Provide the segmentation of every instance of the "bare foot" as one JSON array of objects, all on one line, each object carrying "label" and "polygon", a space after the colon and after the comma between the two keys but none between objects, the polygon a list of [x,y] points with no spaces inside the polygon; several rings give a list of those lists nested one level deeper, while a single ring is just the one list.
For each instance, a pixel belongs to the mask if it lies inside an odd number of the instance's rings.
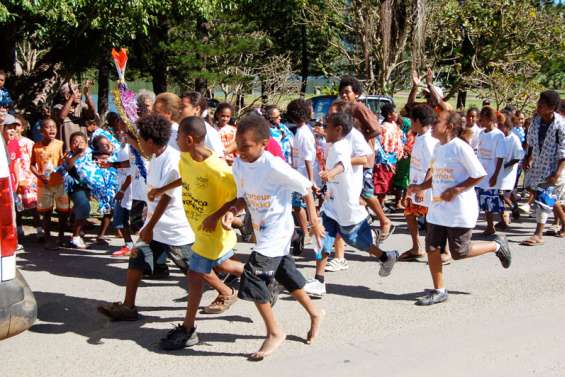
[{"label": "bare foot", "polygon": [[249,360],[254,361],[261,361],[266,357],[270,355],[283,343],[286,338],[286,334],[280,333],[275,335],[271,335],[266,338],[258,352],[254,353],[249,356]]},{"label": "bare foot", "polygon": [[325,310],[322,309],[317,316],[315,316],[311,317],[311,327],[307,334],[307,338],[306,343],[309,344],[313,344],[313,343],[315,339],[318,334],[321,323],[324,318],[326,314]]}]

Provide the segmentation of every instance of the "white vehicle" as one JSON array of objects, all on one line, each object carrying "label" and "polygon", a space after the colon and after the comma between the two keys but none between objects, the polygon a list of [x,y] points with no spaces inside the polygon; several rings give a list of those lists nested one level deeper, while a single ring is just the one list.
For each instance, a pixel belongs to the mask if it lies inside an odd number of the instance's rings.
[{"label": "white vehicle", "polygon": [[9,165],[3,138],[0,137],[0,340],[7,338],[25,331],[34,323],[37,313],[37,305],[34,297],[24,278],[16,268],[16,251],[18,243],[15,218],[14,199],[10,183]]}]

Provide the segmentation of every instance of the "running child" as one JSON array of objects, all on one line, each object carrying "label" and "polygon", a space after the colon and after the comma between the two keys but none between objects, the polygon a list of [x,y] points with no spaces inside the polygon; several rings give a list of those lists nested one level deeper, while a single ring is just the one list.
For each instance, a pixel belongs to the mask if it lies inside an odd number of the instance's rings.
[{"label": "running child", "polygon": [[[432,136],[431,127],[436,118],[436,114],[432,108],[427,105],[417,105],[413,107],[411,116],[412,122],[412,129],[416,134],[416,138],[410,162],[410,184],[420,184],[424,182],[430,173],[429,172],[433,151],[439,141]],[[421,216],[425,218],[432,200],[432,190],[428,189],[409,196],[406,200],[404,215],[406,219],[409,232],[412,239],[412,247],[400,255],[399,261],[421,261],[425,259],[425,252],[420,242],[417,219]]]},{"label": "running child", "polygon": [[[297,125],[293,142],[293,149],[292,164],[294,168],[311,182],[315,191],[317,191],[314,173],[314,165],[316,158],[316,144],[314,135],[307,123],[309,119],[310,109],[308,102],[302,99],[297,99],[290,102],[287,107],[287,115],[290,121]],[[306,206],[301,193],[293,194],[293,208],[299,224],[305,237],[308,237],[308,219],[305,210]],[[310,243],[305,239],[305,244]]]},{"label": "running child", "polygon": [[329,149],[325,169],[319,174],[327,186],[326,197],[321,209],[322,219],[326,234],[316,251],[316,271],[315,278],[306,285],[305,290],[310,296],[321,297],[326,293],[324,278],[324,273],[327,262],[338,233],[346,243],[360,250],[365,251],[376,257],[381,265],[379,275],[383,277],[389,276],[398,257],[397,251],[384,252],[378,247],[379,237],[373,243],[373,236],[368,220],[368,212],[358,203],[362,188],[353,172],[351,161],[352,150],[350,143],[345,139],[353,127],[351,117],[345,113],[334,113],[329,116],[326,131],[326,136],[328,143],[332,143]]},{"label": "running child", "polygon": [[[136,294],[144,272],[152,274],[156,262],[166,253],[186,273],[191,253],[191,246],[195,239],[183,209],[181,188],[177,187],[166,192],[155,201],[148,201],[148,214],[144,225],[139,234],[140,239],[134,248],[130,256],[128,268],[125,297],[123,302],[101,305],[98,310],[112,319],[118,321],[139,319],[139,315],[135,304]],[[163,117],[155,114],[138,119],[137,124],[141,149],[148,155],[154,157],[150,160],[147,178],[148,189],[155,187],[162,187],[181,178],[178,169],[180,157],[179,152],[168,144],[171,133],[171,123]]]},{"label": "running child", "polygon": [[[519,137],[512,131],[513,127],[509,119],[506,119],[506,121],[498,123],[498,128],[505,136],[505,155],[503,163],[503,167],[500,176],[500,189],[506,207],[514,213],[519,213],[518,204],[514,194],[515,187],[518,176],[518,171],[520,162],[524,156],[524,152]],[[501,222],[495,225],[496,229],[505,230],[510,221],[510,217],[507,211],[501,215]]]},{"label": "running child", "polygon": [[[30,169],[36,176],[38,180],[38,212],[42,215],[43,231],[38,234],[39,239],[45,241],[48,249],[57,249],[65,244],[64,232],[70,207],[69,204],[69,199],[65,191],[64,185],[63,176],[56,170],[63,161],[63,141],[56,139],[57,131],[57,124],[51,119],[47,119],[42,122],[43,137],[42,141],[34,144],[31,161]],[[54,207],[58,214],[59,230],[59,241],[58,245],[52,242],[50,237],[51,223],[51,216]]]},{"label": "running child", "polygon": [[185,320],[160,341],[160,347],[168,351],[198,344],[198,339],[195,324],[196,314],[201,302],[204,283],[207,283],[219,292],[218,298],[203,311],[215,314],[224,312],[237,301],[237,292],[222,282],[214,272],[214,268],[240,277],[243,271],[243,264],[233,259],[237,238],[233,230],[226,230],[218,223],[236,198],[237,187],[231,170],[225,161],[204,145],[206,127],[203,119],[199,117],[187,117],[181,121],[178,132],[178,145],[181,152],[181,159],[179,167],[182,183],[183,202],[186,216],[195,233],[195,242],[192,248],[188,278],[189,294]]},{"label": "running child", "polygon": [[224,147],[224,152],[225,158],[229,165],[232,165],[236,155],[236,149],[235,136],[237,129],[234,125],[230,124],[232,118],[233,110],[232,106],[228,103],[223,102],[218,105],[214,114],[215,127],[217,128],[219,136]]},{"label": "running child", "polygon": [[254,302],[267,328],[267,337],[259,350],[249,357],[253,360],[261,360],[275,351],[284,341],[286,336],[276,321],[270,302],[269,286],[273,278],[285,287],[296,300],[303,306],[310,316],[311,326],[307,336],[307,343],[313,342],[317,335],[324,313],[315,307],[303,289],[306,282],[302,275],[297,269],[293,259],[289,254],[290,244],[294,229],[292,214],[292,193],[301,193],[304,197],[312,224],[312,235],[318,240],[323,237],[324,231],[316,213],[313,197],[311,192],[312,182],[293,169],[282,160],[264,151],[270,137],[269,123],[259,114],[250,114],[239,123],[236,138],[239,156],[234,162],[233,172],[237,186],[237,199],[222,219],[222,226],[229,230],[235,217],[247,204],[256,237],[256,244],[243,272],[238,298]]},{"label": "running child", "polygon": [[[504,135],[500,130],[496,128],[497,120],[497,115],[495,109],[487,106],[480,110],[480,122],[483,130],[480,134],[477,153],[479,160],[487,173],[487,176],[478,183],[477,188],[477,193],[480,206],[480,209],[484,211],[487,223],[487,227],[483,234],[490,235],[497,233],[494,224],[494,213],[502,214],[504,211],[504,205],[500,195],[500,174],[503,170],[503,162],[506,154],[505,149],[505,139]],[[504,227],[507,225],[503,222]]]},{"label": "running child", "polygon": [[426,238],[426,248],[434,289],[427,291],[426,296],[417,300],[416,305],[434,305],[448,300],[448,293],[444,286],[441,253],[448,246],[454,260],[474,257],[488,253],[495,253],[504,268],[511,267],[511,252],[506,238],[498,235],[490,242],[471,242],[472,231],[476,224],[479,212],[478,205],[473,188],[488,175],[474,153],[471,146],[457,136],[462,132],[461,116],[454,111],[442,111],[432,127],[432,136],[440,141],[434,150],[431,163],[432,175],[422,183],[409,185],[409,194],[415,194],[432,188],[432,199],[427,216],[428,228]]}]

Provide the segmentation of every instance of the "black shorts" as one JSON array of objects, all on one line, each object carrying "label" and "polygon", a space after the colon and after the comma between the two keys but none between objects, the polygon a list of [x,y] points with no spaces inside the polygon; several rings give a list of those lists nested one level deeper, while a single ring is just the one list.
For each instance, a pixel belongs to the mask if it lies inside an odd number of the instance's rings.
[{"label": "black shorts", "polygon": [[137,247],[132,250],[129,260],[128,268],[133,269],[140,270],[147,274],[153,274],[155,266],[161,257],[165,254],[180,268],[182,272],[186,274],[188,271],[190,260],[192,253],[192,244],[189,244],[181,246],[172,246],[156,241],[151,241],[150,246]]},{"label": "black shorts", "polygon": [[268,257],[256,252],[252,252],[248,261],[245,265],[241,280],[238,296],[241,299],[261,303],[270,303],[270,295],[268,287],[273,278],[282,285],[290,292],[303,288],[306,283],[306,281],[302,274],[298,271],[292,257],[288,255],[279,257]]},{"label": "black shorts", "polygon": [[130,229],[133,235],[136,233],[143,227],[144,223],[143,213],[146,206],[146,202],[141,200],[132,200],[132,206],[130,212]]},{"label": "black shorts", "polygon": [[432,224],[428,222],[426,236],[425,240],[426,244],[426,251],[429,252],[438,249],[444,254],[446,247],[448,241],[449,243],[449,250],[454,260],[462,259],[468,256],[472,233],[472,228],[449,227]]}]

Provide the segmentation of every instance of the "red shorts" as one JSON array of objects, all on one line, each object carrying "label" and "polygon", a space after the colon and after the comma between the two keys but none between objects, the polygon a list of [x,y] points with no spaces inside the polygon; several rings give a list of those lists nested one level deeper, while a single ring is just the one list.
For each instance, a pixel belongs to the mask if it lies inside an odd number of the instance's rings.
[{"label": "red shorts", "polygon": [[374,191],[375,195],[383,194],[387,194],[392,186],[392,181],[394,176],[394,172],[390,171],[385,165],[380,164],[376,164],[373,171]]},{"label": "red shorts", "polygon": [[404,215],[407,216],[424,217],[427,215],[428,209],[427,207],[418,205],[414,203],[413,203],[411,199],[407,199],[408,204],[404,210]]}]

